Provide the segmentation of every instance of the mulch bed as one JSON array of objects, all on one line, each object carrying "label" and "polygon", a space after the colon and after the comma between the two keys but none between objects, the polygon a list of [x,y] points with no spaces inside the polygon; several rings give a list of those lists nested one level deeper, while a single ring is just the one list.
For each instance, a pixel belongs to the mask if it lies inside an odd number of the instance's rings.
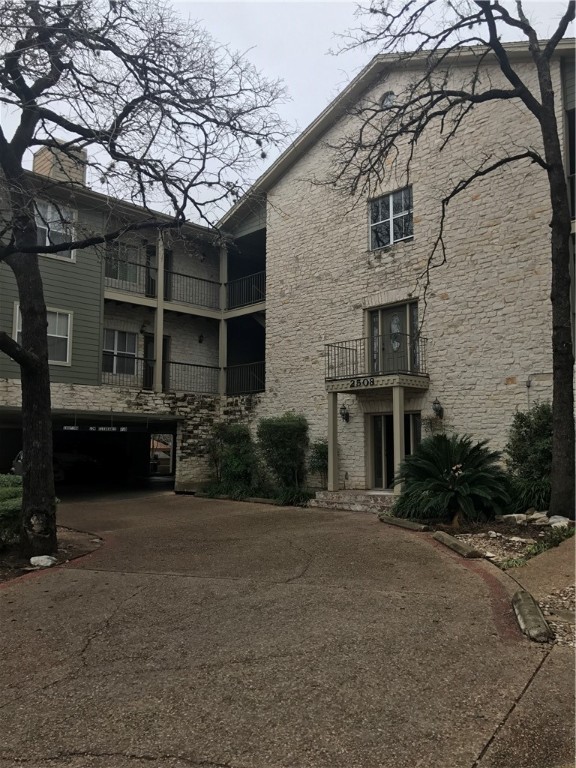
[{"label": "mulch bed", "polygon": [[[58,565],[65,563],[89,553],[99,548],[103,542],[96,535],[58,526],[57,533],[59,550],[56,555]],[[32,567],[27,559],[20,556],[17,545],[0,553],[0,583],[8,581],[29,572],[45,569]]]}]

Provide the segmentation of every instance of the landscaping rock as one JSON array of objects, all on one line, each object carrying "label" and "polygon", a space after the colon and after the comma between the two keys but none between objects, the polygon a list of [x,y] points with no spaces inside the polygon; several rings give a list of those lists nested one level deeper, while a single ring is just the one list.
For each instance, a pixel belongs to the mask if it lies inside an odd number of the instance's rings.
[{"label": "landscaping rock", "polygon": [[526,522],[527,518],[526,514],[512,514],[508,515],[502,515],[502,522],[506,522],[509,523],[514,522],[518,524]]},{"label": "landscaping rock", "polygon": [[530,593],[524,590],[520,590],[513,595],[512,604],[516,614],[522,632],[535,642],[548,642],[554,639],[554,634],[548,624],[540,608]]},{"label": "landscaping rock", "polygon": [[547,515],[545,513],[539,512],[534,512],[534,513],[528,516],[527,517],[527,521],[531,523],[541,519],[548,519]]},{"label": "landscaping rock", "polygon": [[547,517],[543,517],[545,518],[541,518],[534,521],[533,524],[537,526],[549,526],[550,524],[550,519]]},{"label": "landscaping rock", "polygon": [[503,535],[499,533],[491,530],[487,534],[489,538],[497,538],[502,536]]},{"label": "landscaping rock", "polygon": [[549,518],[549,523],[551,527],[568,527],[571,521],[567,518],[559,515],[554,515]]},{"label": "landscaping rock", "polygon": [[30,564],[35,567],[50,567],[57,563],[57,558],[52,556],[35,556],[30,558]]}]

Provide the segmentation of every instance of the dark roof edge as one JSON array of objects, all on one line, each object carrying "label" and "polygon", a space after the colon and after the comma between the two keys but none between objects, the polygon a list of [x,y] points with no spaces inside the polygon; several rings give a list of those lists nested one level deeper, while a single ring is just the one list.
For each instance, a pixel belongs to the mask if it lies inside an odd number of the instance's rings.
[{"label": "dark roof edge", "polygon": [[[39,185],[51,184],[57,195],[68,199],[72,197],[87,206],[97,206],[97,209],[106,209],[138,219],[152,218],[156,221],[169,222],[174,219],[170,215],[151,209],[146,209],[133,203],[97,192],[84,185],[75,183],[62,181],[30,171],[24,171],[34,184]],[[218,240],[221,236],[217,227],[212,228],[191,222],[185,222],[180,227],[188,234],[193,234],[202,239]]]},{"label": "dark roof edge", "polygon": [[[377,76],[380,76],[389,64],[398,63],[407,68],[417,67],[426,60],[431,51],[421,51],[417,53],[391,54],[381,54],[374,56],[370,62],[318,116],[300,134],[280,156],[252,185],[233,207],[218,221],[217,226],[225,229],[236,221],[240,221],[250,213],[250,206],[262,202],[267,191],[304,153],[317,140],[343,115],[350,104],[355,102]],[[475,61],[480,53],[487,49],[483,46],[457,48],[451,56],[463,63]],[[505,48],[514,60],[530,57],[526,41],[505,44]],[[558,43],[555,54],[574,53],[576,38],[565,38]]]}]

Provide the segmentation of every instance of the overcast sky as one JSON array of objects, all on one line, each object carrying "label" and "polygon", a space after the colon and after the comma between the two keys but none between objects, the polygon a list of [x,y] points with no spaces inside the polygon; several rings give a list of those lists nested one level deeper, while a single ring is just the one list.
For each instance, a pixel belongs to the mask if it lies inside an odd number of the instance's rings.
[{"label": "overcast sky", "polygon": [[[199,20],[217,41],[247,54],[250,61],[268,78],[281,78],[286,84],[291,101],[281,108],[281,114],[301,131],[311,122],[369,61],[377,50],[357,50],[334,56],[328,52],[341,44],[337,36],[358,25],[360,20],[354,15],[357,3],[335,0],[259,0],[255,2],[213,0],[209,2],[176,2],[175,6],[184,16]],[[550,36],[568,3],[551,1],[547,2],[524,2],[523,7],[543,37]],[[260,172],[276,158],[278,154],[270,153]]]},{"label": "overcast sky", "polygon": [[[281,114],[295,129],[301,131],[323,110],[367,63],[377,50],[359,50],[333,55],[329,52],[342,46],[342,40],[337,37],[360,23],[355,15],[356,3],[339,0],[236,0],[197,2],[172,0],[174,6],[184,17],[199,20],[217,42],[247,54],[247,58],[269,79],[280,78],[285,82],[290,100],[280,107]],[[567,0],[542,2],[523,2],[525,12],[534,21],[538,21],[537,28],[542,37],[550,36],[566,6]],[[15,126],[15,118],[0,106],[0,121],[9,134]],[[254,170],[253,180],[280,154],[271,150],[261,166]],[[515,12],[514,3],[509,3]]]}]

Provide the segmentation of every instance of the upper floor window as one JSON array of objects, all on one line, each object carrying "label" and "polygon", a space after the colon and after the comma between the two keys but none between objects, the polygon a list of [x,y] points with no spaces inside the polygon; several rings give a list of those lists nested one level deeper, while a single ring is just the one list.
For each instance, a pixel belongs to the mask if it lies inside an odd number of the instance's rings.
[{"label": "upper floor window", "polygon": [[[47,331],[48,341],[48,359],[50,363],[65,365],[70,365],[71,359],[72,312],[70,312],[58,309],[48,309],[47,313],[48,327]],[[22,319],[19,305],[17,305],[16,312],[16,340],[21,345],[22,333]]]},{"label": "upper floor window", "polygon": [[138,260],[139,250],[137,245],[122,243],[116,241],[107,244],[106,248],[105,265],[105,277],[112,280],[116,280],[128,283],[136,283],[138,280]]},{"label": "upper floor window", "polygon": [[381,98],[381,104],[382,108],[387,109],[391,108],[394,104],[395,100],[395,95],[393,91],[386,91]]},{"label": "upper floor window", "polygon": [[[37,229],[37,244],[41,246],[57,245],[71,241],[75,238],[74,219],[74,210],[64,205],[38,200],[35,204],[35,218]],[[46,255],[68,260],[74,260],[74,250],[64,250],[53,254],[44,254]]]},{"label": "upper floor window", "polygon": [[123,331],[112,329],[104,329],[103,352],[102,370],[106,373],[134,375],[136,371],[137,339],[137,333]]},{"label": "upper floor window", "polygon": [[399,241],[411,239],[413,235],[412,187],[410,186],[375,199],[370,202],[370,249],[373,250],[391,245]]}]

